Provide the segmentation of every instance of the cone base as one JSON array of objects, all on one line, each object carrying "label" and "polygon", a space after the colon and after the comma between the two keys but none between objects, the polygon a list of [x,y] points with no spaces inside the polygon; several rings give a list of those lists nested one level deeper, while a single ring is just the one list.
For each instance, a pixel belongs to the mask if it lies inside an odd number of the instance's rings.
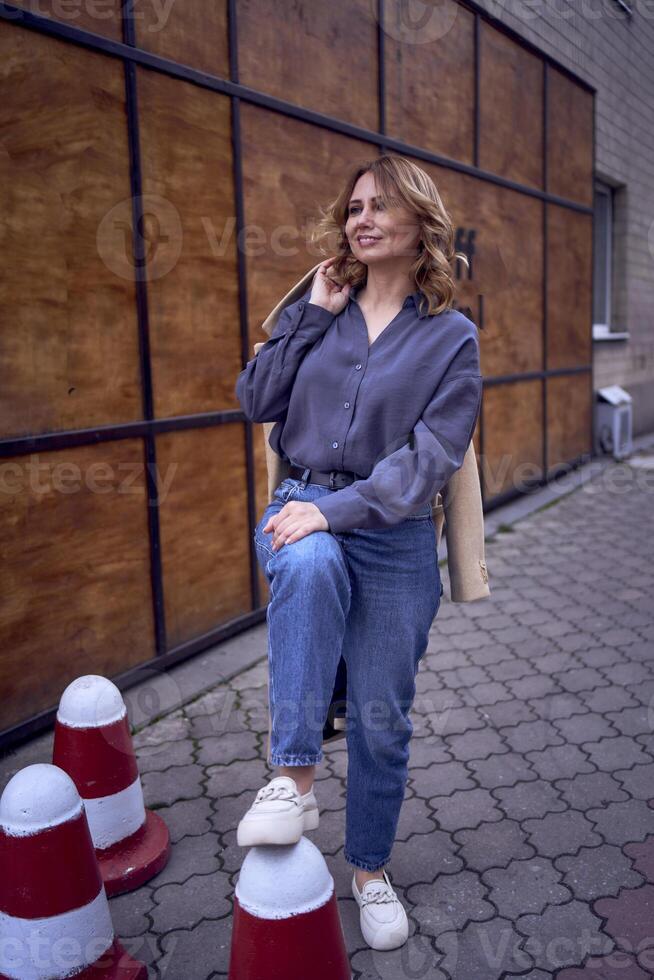
[{"label": "cone base", "polygon": [[95,850],[107,895],[112,896],[135,890],[162,870],[169,858],[171,850],[169,830],[163,819],[154,812],[146,809],[146,821],[134,834],[104,850]]},{"label": "cone base", "polygon": [[[134,959],[122,946],[118,939],[114,939],[113,943],[108,949],[94,964],[75,974],[72,980],[148,980],[148,973],[146,965]],[[11,979],[0,973],[0,980],[11,980]]]},{"label": "cone base", "polygon": [[313,980],[351,980],[351,972],[337,906],[336,898],[333,893],[331,899],[318,910],[300,915],[294,915],[284,919],[268,920],[257,918],[244,909],[235,895],[228,980],[305,980],[309,974]]}]

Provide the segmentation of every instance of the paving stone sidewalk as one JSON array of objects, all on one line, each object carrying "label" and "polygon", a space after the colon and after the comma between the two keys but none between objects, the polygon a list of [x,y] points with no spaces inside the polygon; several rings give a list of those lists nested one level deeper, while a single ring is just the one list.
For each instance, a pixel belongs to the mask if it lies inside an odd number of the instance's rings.
[{"label": "paving stone sidewalk", "polygon": [[[442,570],[446,590],[417,679],[409,784],[390,865],[394,885],[410,914],[410,939],[403,949],[385,953],[371,951],[363,941],[343,855],[346,755],[344,740],[329,746],[317,773],[316,794],[321,810],[320,828],[307,836],[322,850],[336,886],[354,980],[421,978],[428,980],[596,980],[643,980],[654,975],[654,569],[652,554],[654,519],[654,474],[637,477],[627,464],[610,463],[598,476],[553,505],[526,518],[486,543],[492,598],[472,604],[450,604],[446,566]],[[273,774],[264,761],[267,724],[266,646],[258,663],[139,732],[135,737],[146,800],[169,824],[174,844],[170,863],[156,878],[136,892],[109,900],[116,931],[131,953],[149,963],[151,979],[200,980],[228,976],[234,886],[246,851],[235,845],[236,826],[260,786]]]}]

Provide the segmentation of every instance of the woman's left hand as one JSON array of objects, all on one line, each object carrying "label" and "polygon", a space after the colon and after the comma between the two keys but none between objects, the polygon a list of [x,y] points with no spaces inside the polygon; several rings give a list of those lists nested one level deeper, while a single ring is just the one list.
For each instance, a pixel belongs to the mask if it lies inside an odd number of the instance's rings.
[{"label": "woman's left hand", "polygon": [[322,530],[329,531],[329,525],[327,520],[314,503],[300,501],[289,501],[277,514],[273,514],[263,529],[264,534],[273,531],[272,550],[276,551],[285,544],[292,543],[315,531]]}]

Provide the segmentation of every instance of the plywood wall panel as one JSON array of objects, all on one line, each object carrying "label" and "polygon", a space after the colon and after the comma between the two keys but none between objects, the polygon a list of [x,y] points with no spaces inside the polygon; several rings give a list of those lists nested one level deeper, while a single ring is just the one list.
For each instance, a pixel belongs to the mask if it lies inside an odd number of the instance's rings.
[{"label": "plywood wall panel", "polygon": [[237,250],[229,99],[221,95],[145,69],[138,71],[143,182],[149,231],[148,242],[152,259],[148,282],[148,299],[155,416],[161,417],[238,408],[233,382],[241,367],[241,347],[238,308]]},{"label": "plywood wall panel", "polygon": [[561,466],[591,452],[591,432],[592,420],[591,416],[593,400],[591,372],[547,378],[547,452],[548,478],[555,476]]},{"label": "plywood wall panel", "polygon": [[[367,0],[332,0],[328,3],[316,3],[311,0],[295,0],[291,3],[277,0],[241,0],[238,4],[238,41],[239,81],[243,84],[299,106],[326,114],[368,129],[377,130],[379,125],[378,98],[378,53],[376,7]],[[313,170],[312,162],[307,158],[308,169]]]},{"label": "plywood wall panel", "polygon": [[547,205],[548,268],[547,303],[547,365],[549,369],[556,369],[590,365],[592,358],[592,294],[591,290],[592,232],[592,216],[553,205]]},{"label": "plywood wall panel", "polygon": [[384,4],[385,20],[385,72],[386,130],[392,137],[463,162],[473,163],[474,121],[474,14],[454,0],[420,5],[420,16],[413,22],[403,0],[391,0]]},{"label": "plywood wall panel", "polygon": [[[102,0],[98,3],[90,2],[67,2],[60,0],[12,0],[13,5],[35,14],[56,20],[67,27],[79,28],[116,41],[122,41],[121,10],[121,0]],[[18,15],[11,23],[20,24],[22,18]]]},{"label": "plywood wall panel", "polygon": [[184,0],[180,2],[155,3],[151,0],[134,0],[134,25],[137,45],[160,56],[224,78],[229,78],[229,69],[227,0]]},{"label": "plywood wall panel", "polygon": [[542,478],[543,442],[542,382],[537,380],[511,382],[485,388],[483,400],[484,456],[482,462],[485,493],[485,499],[488,503],[499,494],[525,490],[530,481]]},{"label": "plywood wall panel", "polygon": [[163,488],[160,502],[160,525],[167,639],[169,649],[211,630],[223,623],[251,611],[249,535],[247,513],[247,487],[242,423],[168,433],[157,437],[157,466]]},{"label": "plywood wall panel", "polygon": [[141,440],[132,439],[1,460],[0,469],[3,491],[0,497],[0,713],[0,730],[57,704],[65,686],[80,674],[97,673],[111,677],[155,656],[143,448]]},{"label": "plywood wall panel", "polygon": [[489,377],[542,369],[542,279],[543,275],[542,202],[514,191],[448,169],[421,163],[434,180],[459,235],[459,250],[466,252],[466,242],[470,247],[471,272],[460,262],[456,304],[478,324],[484,322],[480,335],[481,344],[482,374]]},{"label": "plywood wall panel", "polygon": [[4,324],[0,341],[0,434],[5,437],[131,421],[141,417],[141,393],[135,294],[131,257],[131,208],[123,68],[121,63],[77,46],[0,21],[0,60],[5,97],[0,100],[0,207],[4,216],[1,233],[3,274],[0,290],[0,318]]},{"label": "plywood wall panel", "polygon": [[548,65],[547,70],[548,85],[547,112],[548,139],[547,146],[547,190],[551,193],[591,207],[593,202],[593,95],[555,67]]},{"label": "plywood wall panel", "polygon": [[539,188],[543,186],[543,62],[540,58],[500,31],[482,20],[480,35],[480,133],[479,164],[482,169],[491,171],[511,180]]}]

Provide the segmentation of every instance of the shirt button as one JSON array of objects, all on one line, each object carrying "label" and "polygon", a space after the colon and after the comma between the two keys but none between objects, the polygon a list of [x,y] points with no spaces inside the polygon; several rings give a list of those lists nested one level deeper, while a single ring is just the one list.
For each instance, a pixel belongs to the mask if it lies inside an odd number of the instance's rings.
[{"label": "shirt button", "polygon": [[362,369],[360,368],[362,367],[361,363],[357,363],[355,366],[356,370]]},{"label": "shirt button", "polygon": [[346,409],[350,407],[350,403],[346,401],[344,404],[344,406]]},{"label": "shirt button", "polygon": [[338,441],[337,443],[336,441],[332,443],[332,448],[336,449],[337,447],[338,449]]}]

